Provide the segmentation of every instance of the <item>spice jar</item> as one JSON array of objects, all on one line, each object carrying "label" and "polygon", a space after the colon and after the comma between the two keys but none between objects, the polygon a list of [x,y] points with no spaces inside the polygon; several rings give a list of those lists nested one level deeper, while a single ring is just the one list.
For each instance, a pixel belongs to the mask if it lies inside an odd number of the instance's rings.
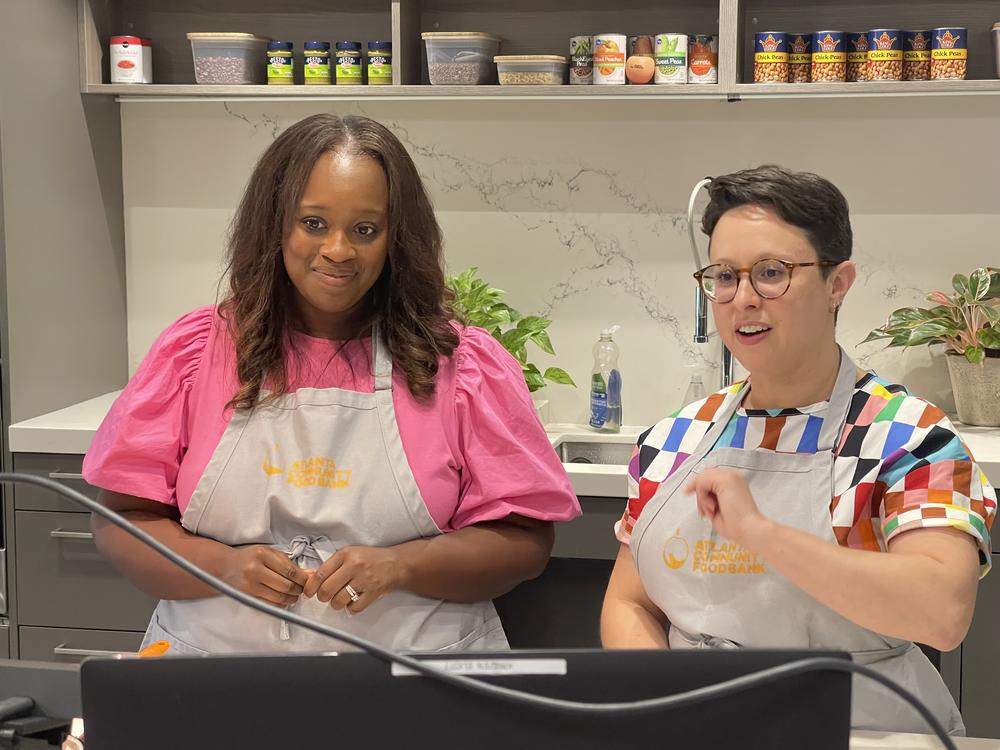
[{"label": "spice jar", "polygon": [[816,82],[842,82],[846,80],[846,67],[847,55],[844,43],[844,31],[818,31],[813,34],[811,81]]},{"label": "spice jar", "polygon": [[336,70],[336,85],[357,85],[363,83],[361,43],[357,41],[337,41],[336,48],[337,65]]},{"label": "spice jar", "polygon": [[272,85],[290,85],[294,84],[293,61],[293,43],[271,39],[268,43],[267,56],[267,84]]},{"label": "spice jar", "polygon": [[931,72],[931,31],[904,31],[903,58],[903,80],[929,80]]},{"label": "spice jar", "polygon": [[812,34],[789,34],[787,38],[789,53],[789,73],[788,82],[793,83],[809,83],[811,78],[812,44]]},{"label": "spice jar", "polygon": [[899,29],[877,29],[868,32],[868,60],[867,75],[869,81],[902,80],[902,49]]},{"label": "spice jar", "polygon": [[759,32],[755,34],[754,57],[754,83],[785,83],[788,79],[788,56],[786,34],[782,32]]},{"label": "spice jar", "polygon": [[931,79],[937,80],[946,79],[965,79],[967,72],[967,60],[968,56],[967,41],[968,33],[966,28],[960,27],[944,27],[932,30],[931,73]]},{"label": "spice jar", "polygon": [[868,41],[867,32],[848,32],[846,82],[862,82],[867,81],[867,63]]},{"label": "spice jar", "polygon": [[330,43],[323,41],[306,41],[303,46],[304,52],[303,83],[307,85],[327,85],[331,83],[330,57]]},{"label": "spice jar", "polygon": [[570,84],[593,84],[593,36],[575,36],[570,38],[570,69],[569,78]]}]

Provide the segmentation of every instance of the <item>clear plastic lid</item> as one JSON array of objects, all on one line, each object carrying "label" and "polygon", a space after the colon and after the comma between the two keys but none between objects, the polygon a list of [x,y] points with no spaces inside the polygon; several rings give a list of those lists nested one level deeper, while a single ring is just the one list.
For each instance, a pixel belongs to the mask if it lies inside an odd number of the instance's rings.
[{"label": "clear plastic lid", "polygon": [[501,42],[502,38],[494,34],[483,32],[423,32],[421,35],[422,39],[471,39],[488,40],[497,42]]},{"label": "clear plastic lid", "polygon": [[231,39],[234,40],[257,41],[266,43],[268,40],[250,33],[236,32],[190,32],[186,35],[189,40]]},{"label": "clear plastic lid", "polygon": [[567,64],[567,59],[565,56],[553,55],[502,55],[494,57],[494,62],[499,63],[522,63],[553,62]]}]

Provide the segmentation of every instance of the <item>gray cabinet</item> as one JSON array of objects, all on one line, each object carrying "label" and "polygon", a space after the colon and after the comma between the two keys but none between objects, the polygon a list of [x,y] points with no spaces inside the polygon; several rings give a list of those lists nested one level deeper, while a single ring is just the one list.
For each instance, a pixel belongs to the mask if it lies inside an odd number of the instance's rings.
[{"label": "gray cabinet", "polygon": [[143,633],[114,631],[20,626],[19,630],[20,650],[20,658],[25,660],[50,661],[77,663],[90,656],[106,656],[118,653],[133,653],[137,651],[143,638]]},{"label": "gray cabinet", "polygon": [[975,614],[971,628],[962,648],[962,713],[970,736],[1000,738],[1000,714],[997,710],[995,692],[995,682],[1000,674],[1000,612],[1000,554],[993,553],[993,571],[980,582]]},{"label": "gray cabinet", "polygon": [[578,497],[584,515],[570,522],[557,524],[552,556],[558,558],[576,558],[610,560],[616,559],[620,545],[614,535],[614,525],[622,516],[626,502],[626,498],[586,497]]},{"label": "gray cabinet", "polygon": [[[49,454],[17,453],[13,456],[14,471],[56,480],[70,488],[78,491],[91,498],[96,498],[98,490],[84,483],[81,472],[83,460],[83,455],[65,454]],[[87,512],[83,506],[40,486],[25,484],[17,484],[14,492],[15,506],[16,510]]]}]

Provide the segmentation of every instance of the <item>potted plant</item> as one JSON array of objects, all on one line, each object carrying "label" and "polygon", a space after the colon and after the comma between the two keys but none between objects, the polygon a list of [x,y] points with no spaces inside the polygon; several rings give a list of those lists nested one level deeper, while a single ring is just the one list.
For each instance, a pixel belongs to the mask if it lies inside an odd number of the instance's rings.
[{"label": "potted plant", "polygon": [[[447,284],[453,293],[452,308],[463,323],[485,329],[505,347],[520,363],[524,378],[530,392],[534,393],[548,383],[576,385],[567,372],[557,367],[549,367],[543,372],[534,364],[528,361],[527,344],[532,343],[548,354],[555,355],[547,330],[551,320],[538,316],[524,316],[503,301],[505,292],[492,286],[477,276],[478,267],[471,267],[447,279]],[[535,401],[543,422],[545,422],[543,411],[547,402]]]},{"label": "potted plant", "polygon": [[892,313],[886,323],[871,332],[863,343],[880,339],[889,339],[888,346],[906,347],[920,345],[944,344],[948,347],[947,360],[959,419],[968,425],[1000,426],[1000,269],[984,267],[976,270],[967,277],[957,273],[952,280],[953,294],[937,291],[927,294],[927,300],[936,304],[932,308],[914,307],[898,309]]}]

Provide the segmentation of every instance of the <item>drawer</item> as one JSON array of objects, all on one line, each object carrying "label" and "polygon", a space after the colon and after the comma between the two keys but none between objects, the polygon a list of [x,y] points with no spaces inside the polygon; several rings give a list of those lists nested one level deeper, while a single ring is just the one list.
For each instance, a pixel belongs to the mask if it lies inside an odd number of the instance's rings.
[{"label": "drawer", "polygon": [[39,626],[118,630],[145,630],[156,602],[138,589],[113,568],[99,553],[91,535],[89,514],[27,511],[15,511],[16,587],[19,624]]},{"label": "drawer", "polygon": [[562,558],[578,558],[612,560],[616,559],[620,545],[614,534],[614,524],[621,518],[626,502],[625,498],[587,497],[579,497],[579,501],[584,515],[567,523],[555,523],[555,540],[551,557]]},{"label": "drawer", "polygon": [[[13,457],[14,471],[21,472],[54,479],[90,497],[95,498],[99,490],[85,483],[81,475],[83,455],[67,454],[49,454],[15,453]],[[63,511],[81,513],[89,512],[77,503],[36,485],[14,484],[13,491],[15,508],[19,510],[50,511]]]},{"label": "drawer", "polygon": [[21,626],[18,630],[19,640],[19,657],[23,660],[78,663],[89,656],[106,656],[118,653],[135,653],[141,645],[144,632],[133,632],[54,628]]},{"label": "drawer", "polygon": [[10,640],[9,635],[10,627],[5,621],[4,624],[0,625],[0,659],[10,659]]}]

